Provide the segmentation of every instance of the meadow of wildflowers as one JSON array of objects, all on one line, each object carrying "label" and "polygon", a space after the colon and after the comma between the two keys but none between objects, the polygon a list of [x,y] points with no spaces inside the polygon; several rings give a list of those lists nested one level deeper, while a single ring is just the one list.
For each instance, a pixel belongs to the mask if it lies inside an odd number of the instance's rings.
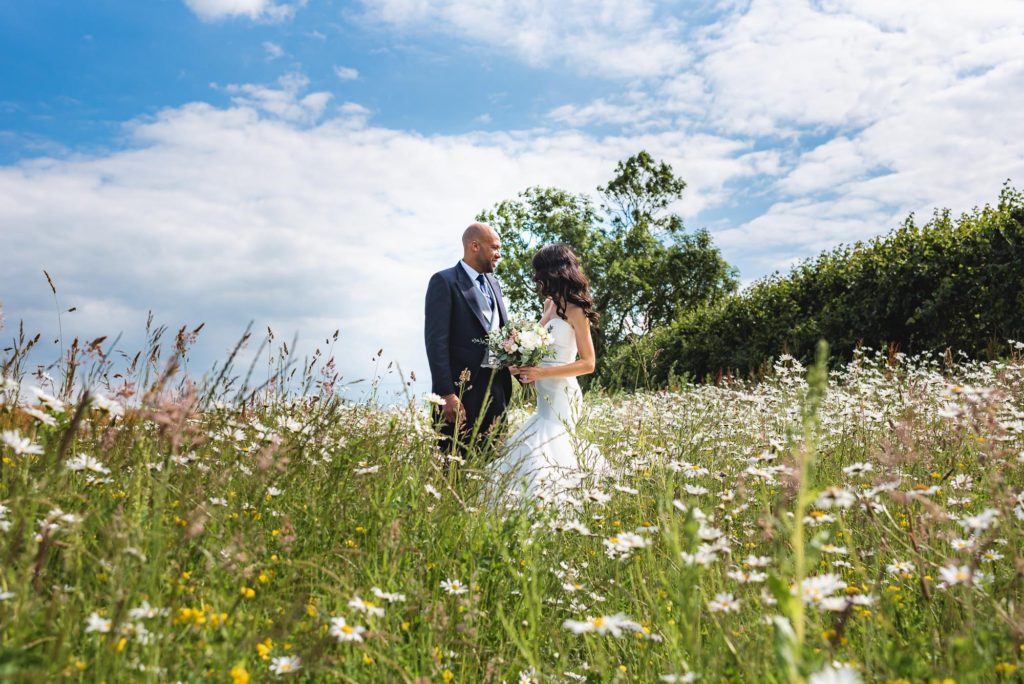
[{"label": "meadow of wildflowers", "polygon": [[300,392],[283,390],[284,367],[258,387],[229,366],[193,385],[153,348],[116,376],[100,342],[73,353],[57,383],[22,372],[25,343],[6,352],[0,389],[0,679],[16,681],[605,682],[927,682],[1018,681],[1023,637],[1021,540],[1024,527],[1024,364],[1018,354],[1001,361],[864,352],[832,372],[783,357],[763,383],[695,386],[629,395],[589,394],[579,436],[599,446],[618,471],[566,496],[515,508],[482,500],[478,462],[443,467],[422,401],[393,406],[339,400],[334,376],[308,377]]}]

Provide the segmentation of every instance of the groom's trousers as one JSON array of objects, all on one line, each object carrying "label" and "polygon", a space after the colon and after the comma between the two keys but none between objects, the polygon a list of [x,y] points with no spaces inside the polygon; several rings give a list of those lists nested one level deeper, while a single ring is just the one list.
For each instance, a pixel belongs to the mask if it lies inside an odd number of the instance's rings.
[{"label": "groom's trousers", "polygon": [[461,425],[457,436],[455,424],[445,421],[439,407],[435,412],[435,420],[440,421],[440,437],[438,443],[440,450],[446,454],[455,453],[464,458],[471,452],[488,452],[487,446],[489,438],[501,424],[509,399],[506,395],[505,383],[499,381],[498,373],[508,373],[507,369],[498,370],[481,368],[463,389],[461,399],[465,414],[465,420]]}]

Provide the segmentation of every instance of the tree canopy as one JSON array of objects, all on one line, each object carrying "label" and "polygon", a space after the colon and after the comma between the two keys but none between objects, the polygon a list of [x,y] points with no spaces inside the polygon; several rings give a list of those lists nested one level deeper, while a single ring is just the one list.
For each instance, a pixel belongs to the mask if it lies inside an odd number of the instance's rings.
[{"label": "tree canopy", "polygon": [[477,216],[497,230],[502,240],[502,259],[497,272],[516,312],[539,317],[542,304],[532,280],[532,257],[539,248],[550,243],[565,243],[575,251],[588,278],[601,321],[594,331],[595,345],[599,355],[673,321],[682,312],[713,304],[737,289],[735,270],[726,263],[706,230],[687,231],[680,216],[671,209],[682,196],[687,184],[669,166],[643,151],[617,164],[613,178],[598,189],[597,201],[586,194],[573,194],[557,188],[531,187]]}]

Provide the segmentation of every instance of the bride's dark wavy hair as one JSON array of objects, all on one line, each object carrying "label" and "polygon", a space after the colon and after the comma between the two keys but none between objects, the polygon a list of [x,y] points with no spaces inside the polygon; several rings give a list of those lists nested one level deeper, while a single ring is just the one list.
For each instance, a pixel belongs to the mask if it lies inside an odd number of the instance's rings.
[{"label": "bride's dark wavy hair", "polygon": [[533,279],[541,296],[550,297],[555,302],[557,314],[561,319],[566,319],[566,306],[570,302],[580,307],[590,322],[596,325],[599,319],[599,314],[593,310],[594,303],[589,291],[589,281],[580,268],[577,257],[568,245],[558,243],[542,247],[531,260],[534,270]]}]

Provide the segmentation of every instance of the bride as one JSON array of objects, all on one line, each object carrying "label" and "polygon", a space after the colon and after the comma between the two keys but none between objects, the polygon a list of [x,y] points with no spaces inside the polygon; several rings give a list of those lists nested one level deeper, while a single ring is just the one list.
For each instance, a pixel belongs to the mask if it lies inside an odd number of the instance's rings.
[{"label": "bride", "polygon": [[594,446],[586,444],[576,438],[575,429],[582,407],[582,393],[576,377],[594,372],[595,355],[590,326],[598,320],[588,288],[589,283],[579,266],[576,256],[567,245],[555,244],[542,247],[533,258],[534,280],[540,294],[546,298],[541,323],[552,335],[552,352],[535,367],[511,367],[511,372],[524,384],[533,384],[536,388],[536,409],[530,416],[505,442],[501,455],[490,466],[500,480],[509,483],[508,493],[514,498],[519,496],[525,486],[525,497],[542,496],[554,498],[577,485],[589,474],[599,474],[609,471],[608,465]]}]

